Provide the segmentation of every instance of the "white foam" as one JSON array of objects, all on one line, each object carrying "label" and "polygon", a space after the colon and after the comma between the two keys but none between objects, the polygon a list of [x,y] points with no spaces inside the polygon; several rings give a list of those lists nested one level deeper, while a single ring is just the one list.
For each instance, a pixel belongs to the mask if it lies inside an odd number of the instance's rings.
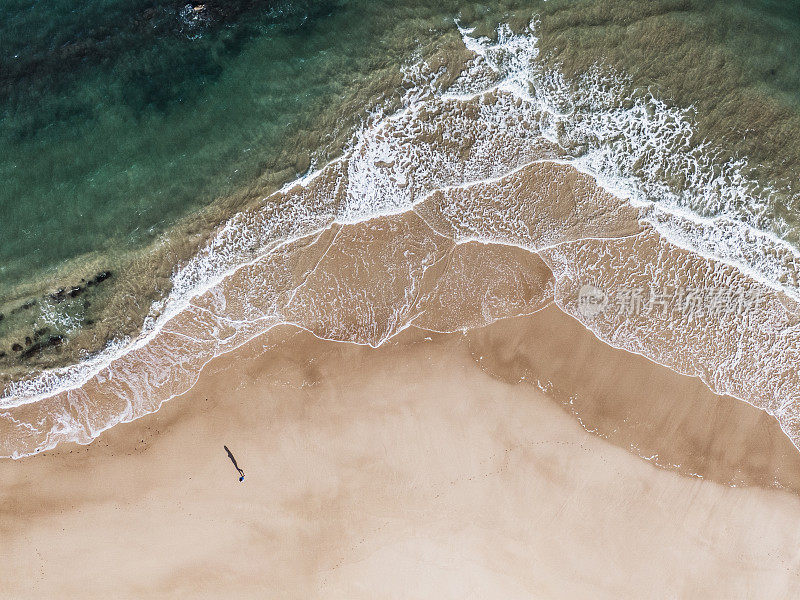
[{"label": "white foam", "polygon": [[[750,166],[745,158],[721,159],[722,151],[698,137],[693,119],[694,109],[673,107],[649,94],[633,99],[630,83],[621,75],[597,66],[574,82],[567,81],[559,71],[545,69],[538,55],[534,21],[528,33],[515,35],[501,26],[497,42],[469,37],[470,31],[461,29],[466,45],[499,76],[497,86],[533,103],[543,116],[540,125],[545,135],[572,156],[569,162],[581,171],[593,176],[601,186],[620,198],[627,198],[635,205],[655,209],[645,219],[673,244],[735,266],[756,280],[799,300],[800,252],[779,236],[788,228],[776,215],[775,205],[780,194],[789,193],[748,177]],[[668,184],[664,174],[683,176],[684,185]]]}]

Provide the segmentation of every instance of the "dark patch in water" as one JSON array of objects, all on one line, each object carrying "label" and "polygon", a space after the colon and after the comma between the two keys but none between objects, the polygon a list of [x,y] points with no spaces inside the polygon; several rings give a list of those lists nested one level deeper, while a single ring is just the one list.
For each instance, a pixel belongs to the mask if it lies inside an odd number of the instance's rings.
[{"label": "dark patch in water", "polygon": [[65,298],[65,292],[66,292],[65,288],[61,288],[55,292],[50,294],[49,297],[52,300],[57,303],[62,303]]},{"label": "dark patch in water", "polygon": [[65,337],[61,335],[55,335],[48,338],[48,339],[34,344],[20,355],[22,359],[27,359],[49,348],[60,346],[65,341]]},{"label": "dark patch in water", "polygon": [[[96,286],[112,277],[112,271],[106,270],[100,272],[87,282],[84,277],[80,281],[85,285],[77,285],[70,288],[60,288],[56,291],[48,295],[49,299],[57,303],[61,303],[68,298],[75,298],[83,293],[90,287]],[[83,305],[87,307],[91,304],[86,300]]]},{"label": "dark patch in water", "polygon": [[[40,319],[42,313],[38,311],[21,314],[37,306],[37,299],[31,299],[10,311],[9,315],[20,315],[9,320],[9,330],[5,332],[3,342],[10,343],[15,340],[11,346],[12,352],[21,352],[20,357],[24,359],[31,358],[50,348],[56,347],[67,341],[67,336],[59,333],[57,326],[55,333],[48,325],[42,326]],[[68,287],[63,287],[41,297],[42,308],[56,304],[65,304],[63,310],[72,317],[80,321],[86,326],[94,324],[94,320],[86,318],[86,312],[91,306],[91,302],[86,296],[95,288],[113,277],[112,270],[101,270],[89,279],[81,278],[81,284]],[[4,315],[0,312],[0,320],[5,319]],[[74,300],[80,296],[80,300]]]},{"label": "dark patch in water", "polygon": [[[138,0],[99,7],[90,2],[87,6],[44,10],[32,6],[22,17],[20,7],[0,8],[0,105],[4,105],[3,112],[12,111],[17,118],[6,124],[15,128],[7,132],[18,141],[28,138],[54,122],[84,121],[91,118],[97,107],[68,96],[68,91],[86,77],[102,76],[102,89],[108,99],[127,106],[137,115],[148,108],[164,113],[175,105],[199,101],[204,87],[216,81],[222,75],[224,58],[239,54],[250,40],[264,33],[265,27],[276,26],[286,33],[299,32],[319,17],[330,15],[341,3],[336,1],[294,2],[283,0],[213,0],[191,3],[180,0],[155,2]],[[35,103],[40,94],[53,95],[48,111],[26,111],[25,107]],[[24,36],[13,26],[26,28]],[[20,108],[29,114],[20,120]]]},{"label": "dark patch in water", "polygon": [[106,270],[99,273],[93,278],[86,283],[87,286],[93,286],[98,284],[112,277],[113,273],[114,272]]},{"label": "dark patch in water", "polygon": [[29,300],[23,304],[11,310],[9,314],[13,315],[23,311],[28,310],[36,305],[36,300]]}]

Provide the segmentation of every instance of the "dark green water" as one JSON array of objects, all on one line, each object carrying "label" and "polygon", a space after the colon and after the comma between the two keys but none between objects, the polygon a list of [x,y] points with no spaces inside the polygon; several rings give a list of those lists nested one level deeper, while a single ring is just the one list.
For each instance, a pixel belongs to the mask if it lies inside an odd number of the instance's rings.
[{"label": "dark green water", "polygon": [[[798,186],[800,161],[800,1],[594,0],[511,1],[502,3],[344,0],[308,1],[210,0],[196,10],[182,1],[130,0],[50,1],[14,0],[0,4],[0,310],[7,314],[0,326],[1,349],[40,326],[41,305],[10,316],[9,310],[59,287],[83,284],[68,272],[84,263],[115,272],[107,286],[125,280],[129,252],[150,245],[183,218],[213,205],[219,208],[205,221],[213,225],[241,205],[236,194],[248,189],[251,196],[296,176],[336,151],[369,109],[397,91],[401,65],[458,39],[454,18],[488,33],[504,21],[519,29],[540,13],[542,48],[570,72],[579,73],[599,61],[627,73],[638,88],[649,88],[675,104],[696,107],[700,133],[752,158],[764,179]],[[162,256],[157,266],[137,264],[136,277],[157,291],[171,268]],[[68,310],[84,326],[111,319],[120,311],[92,313],[84,300]],[[800,208],[789,194],[774,208],[787,220],[796,222]],[[120,332],[111,327],[86,342],[89,348]],[[147,298],[126,311],[146,311]]]},{"label": "dark green water", "polygon": [[281,142],[319,112],[321,104],[341,94],[345,73],[367,72],[384,57],[370,55],[370,30],[360,28],[346,2],[212,2],[196,14],[181,2],[110,0],[77,3],[66,0],[46,3],[25,1],[5,3],[0,8],[0,117],[0,166],[3,237],[0,247],[0,269],[3,290],[38,271],[58,266],[65,260],[91,252],[111,252],[147,241],[181,216],[237,188],[271,168]]}]

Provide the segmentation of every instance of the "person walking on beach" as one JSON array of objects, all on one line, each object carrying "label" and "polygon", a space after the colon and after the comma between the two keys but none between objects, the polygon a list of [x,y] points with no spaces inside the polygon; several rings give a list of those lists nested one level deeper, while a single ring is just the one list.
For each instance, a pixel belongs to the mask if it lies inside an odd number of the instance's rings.
[{"label": "person walking on beach", "polygon": [[237,470],[239,474],[239,481],[242,482],[244,478],[244,471],[239,467],[235,458],[227,446],[225,444],[224,448],[229,458]]}]

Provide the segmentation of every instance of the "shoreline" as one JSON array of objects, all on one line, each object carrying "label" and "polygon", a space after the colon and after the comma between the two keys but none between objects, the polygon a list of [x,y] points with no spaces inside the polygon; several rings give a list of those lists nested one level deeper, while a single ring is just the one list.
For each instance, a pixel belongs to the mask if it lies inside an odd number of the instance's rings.
[{"label": "shoreline", "polygon": [[[501,318],[487,325],[462,332],[473,355],[479,354],[485,330],[505,331],[510,339],[518,340],[521,331],[533,331],[537,342],[545,336],[548,344],[558,344],[561,354],[554,357],[537,354],[540,361],[562,361],[566,350],[559,337],[565,334],[576,347],[585,349],[571,360],[591,370],[605,361],[636,363],[636,370],[650,373],[650,377],[663,380],[662,389],[689,390],[694,397],[715,406],[714,413],[718,404],[729,404],[727,411],[734,413],[729,422],[752,426],[759,430],[777,428],[779,435],[769,434],[770,451],[778,455],[778,462],[797,458],[797,477],[791,472],[790,479],[783,481],[773,472],[774,477],[753,471],[745,480],[736,479],[736,474],[723,469],[728,475],[696,473],[684,465],[660,460],[658,452],[646,452],[641,440],[617,441],[619,425],[629,419],[625,416],[606,417],[605,429],[583,421],[581,409],[575,406],[577,397],[563,391],[555,392],[551,380],[540,381],[528,368],[518,372],[498,364],[496,357],[473,356],[480,368],[493,377],[507,383],[534,385],[572,415],[589,434],[598,436],[665,470],[673,470],[684,476],[695,476],[733,487],[754,485],[783,488],[800,495],[800,451],[774,417],[752,403],[711,390],[700,378],[680,372],[645,355],[615,346],[600,338],[577,319],[551,302],[531,313]],[[220,361],[229,361],[245,348],[267,342],[275,332],[286,330],[293,331],[295,335],[308,335],[321,344],[343,345],[375,350],[396,344],[395,338],[411,335],[422,336],[453,336],[458,334],[423,328],[410,323],[377,346],[364,343],[326,338],[297,323],[277,323],[268,330],[258,334],[233,350],[209,359],[197,372],[198,379],[205,379],[205,371]],[[196,382],[188,390],[164,401],[153,412],[111,425],[88,442],[61,442],[58,446],[27,455],[0,459],[24,462],[74,447],[89,447],[118,427],[124,427],[162,411],[169,403],[195,394]],[[625,411],[634,404],[629,399],[618,402]],[[564,387],[569,390],[576,382],[568,381]],[[596,398],[588,398],[588,404],[598,403]],[[711,443],[706,435],[698,439]],[[530,345],[521,344],[528,351],[532,350]],[[724,453],[724,448],[717,448],[717,452]],[[677,423],[669,423],[670,427],[677,427]],[[748,458],[758,458],[756,452]],[[747,458],[743,451],[740,458]]]},{"label": "shoreline", "polygon": [[[788,439],[761,411],[733,399],[717,397],[719,405],[733,407],[738,427],[726,429],[724,419],[711,422],[706,446],[698,441],[698,432],[677,427],[669,438],[649,421],[622,433],[662,444],[661,453],[696,454],[706,461],[703,480],[651,465],[629,451],[621,439],[608,440],[585,430],[587,424],[621,423],[611,406],[635,408],[631,398],[610,396],[598,374],[624,364],[630,381],[650,382],[658,370],[674,390],[686,424],[713,413],[681,393],[691,380],[619,350],[597,351],[602,343],[551,307],[532,315],[490,325],[475,333],[436,334],[411,327],[379,348],[321,340],[287,325],[211,362],[191,391],[141,419],[109,429],[89,446],[68,444],[22,461],[0,461],[0,525],[10,556],[0,569],[0,590],[17,597],[80,593],[85,597],[169,597],[202,593],[244,597],[269,589],[288,598],[370,597],[391,585],[397,596],[463,597],[466,584],[486,597],[567,596],[595,591],[596,597],[634,597],[661,589],[688,595],[725,591],[742,598],[753,585],[776,596],[800,590],[794,522],[800,515],[800,455],[785,452]],[[783,490],[753,481],[734,488],[714,482],[733,471],[748,474],[776,473],[785,483]],[[580,423],[557,395],[571,383],[583,398],[582,409],[597,408]],[[522,374],[549,372],[556,398],[547,395]],[[594,358],[581,373],[569,369],[575,350]],[[222,447],[228,445],[246,474],[241,484]],[[740,461],[765,434],[770,440],[750,463]],[[549,346],[547,331],[561,340],[561,346]],[[698,570],[685,570],[688,559]]]},{"label": "shoreline", "polygon": [[[99,375],[101,371],[110,370],[115,361],[123,361],[138,350],[147,351],[146,347],[167,328],[176,332],[182,327],[186,327],[186,319],[194,309],[203,309],[204,298],[220,290],[225,290],[225,294],[238,294],[242,293],[237,286],[247,289],[248,276],[263,269],[265,265],[274,261],[277,269],[284,269],[297,260],[292,253],[308,254],[301,261],[317,260],[314,272],[318,269],[322,261],[327,259],[328,252],[336,241],[340,246],[353,246],[356,252],[370,252],[366,247],[359,249],[365,243],[361,238],[369,239],[387,223],[404,223],[397,237],[404,239],[405,232],[411,232],[410,245],[415,245],[414,236],[420,236],[419,227],[423,227],[426,233],[420,234],[434,240],[434,246],[444,243],[452,246],[451,252],[462,250],[472,242],[459,239],[458,232],[449,231],[437,222],[435,201],[437,197],[448,192],[469,194],[472,188],[490,187],[526,174],[526,170],[532,169],[543,170],[545,180],[549,177],[559,178],[559,169],[566,169],[576,181],[588,180],[595,181],[594,177],[580,172],[570,165],[561,165],[556,161],[538,159],[514,169],[508,174],[480,181],[474,184],[455,186],[451,189],[436,189],[417,201],[410,210],[394,215],[382,215],[349,224],[340,224],[336,220],[312,232],[270,244],[268,252],[261,254],[257,254],[243,263],[235,262],[234,266],[209,281],[205,280],[202,294],[193,288],[191,279],[183,283],[183,287],[189,286],[187,295],[181,297],[180,306],[170,312],[168,319],[163,312],[154,320],[146,335],[141,335],[121,348],[117,348],[110,357],[97,356],[103,361],[96,365],[89,374],[85,374],[77,385],[73,382],[66,388],[37,394],[36,399],[8,408],[23,407],[52,399],[60,395],[69,397],[73,392],[85,395],[83,388]],[[557,255],[561,248],[582,244],[588,246],[605,242],[622,242],[633,239],[648,230],[622,212],[623,218],[617,222],[605,216],[605,221],[592,226],[599,227],[597,236],[578,235],[575,239],[570,239],[568,232],[564,240],[541,248],[536,252],[521,244],[516,244],[506,240],[496,242],[480,240],[474,242],[484,252],[499,252],[497,259],[501,265],[507,256],[525,255],[511,259],[518,262],[514,270],[545,271],[539,276],[545,279],[552,278],[553,260],[553,252]],[[271,314],[265,330],[259,331],[257,322],[252,324],[257,328],[250,332],[246,326],[243,332],[236,331],[235,342],[224,341],[231,346],[214,350],[214,355],[206,357],[205,361],[212,360],[221,353],[227,352],[269,329],[285,324],[296,325],[306,329],[321,339],[326,339],[360,343],[358,339],[349,338],[347,333],[341,340],[335,335],[328,335],[317,330],[313,321],[304,322],[304,319],[317,318],[306,314],[293,315],[289,312],[280,316],[276,313]],[[325,194],[327,183],[324,178],[330,169],[336,172],[340,161],[337,159],[322,169],[290,185],[285,186],[276,193],[288,196],[298,196],[300,202],[306,202],[320,194]],[[689,374],[684,371],[652,356],[643,350],[633,350],[623,345],[601,338],[591,323],[587,323],[577,318],[570,306],[563,306],[565,299],[562,293],[556,300],[561,310],[570,315],[600,339],[613,348],[626,350],[680,374]],[[419,313],[404,323],[395,323],[394,328],[386,329],[385,335],[378,339],[364,342],[373,347],[380,345],[412,324],[419,324],[418,317],[423,313]],[[510,311],[501,311],[491,317],[489,321],[513,316],[516,309],[531,312],[530,302],[537,302],[534,298],[512,298]],[[421,326],[432,331],[451,331],[459,329],[469,329],[476,325],[464,323],[443,328],[436,325],[437,321],[445,318],[441,312],[449,310],[443,306],[434,307],[432,319],[433,325]],[[326,311],[341,301],[336,298],[327,298],[323,289],[318,300],[309,300],[313,302],[321,302]],[[357,328],[352,335],[361,336],[356,323],[347,323],[357,318],[346,313],[339,313],[342,319],[341,326]],[[550,284],[539,283],[540,289],[534,296],[540,296],[539,302],[545,301],[552,292],[546,289]],[[332,266],[334,277],[344,269],[348,268],[346,264],[335,262]],[[158,398],[156,408],[183,391],[179,389],[168,397]],[[469,282],[450,279],[449,284],[456,288]],[[470,306],[469,311],[477,315],[482,313],[483,308]],[[539,266],[522,266],[525,261],[539,261]],[[744,274],[735,267],[719,263],[725,268],[729,268],[747,278]],[[256,219],[264,216],[257,211],[245,218]],[[558,210],[557,205],[562,199],[556,196],[553,200],[553,210]],[[476,264],[485,259],[478,255],[472,258]],[[393,242],[379,239],[377,247]],[[340,241],[340,232],[347,232],[346,241]],[[371,312],[378,307],[365,305],[364,309]],[[600,194],[613,198],[601,188],[597,188]],[[557,274],[555,281],[558,286],[561,282],[562,276]],[[366,284],[365,280],[352,282],[357,286]],[[439,256],[435,262],[442,260],[441,254],[435,249],[434,254]],[[229,223],[225,227],[233,231],[238,230]],[[335,326],[329,319],[323,327]],[[200,337],[207,337],[210,332],[199,332]],[[432,284],[435,291],[439,287],[440,281]],[[88,364],[82,363],[76,369],[87,368]],[[127,422],[131,417],[123,415],[122,422]],[[758,408],[754,402],[740,400]],[[317,250],[307,251],[316,245],[321,247]],[[165,348],[165,352],[173,355],[173,350]],[[305,286],[306,282],[300,278],[301,283],[296,285]],[[684,252],[679,247],[675,247],[676,252]],[[230,318],[224,315],[220,315],[221,320]],[[567,302],[573,302],[574,298],[566,298]],[[545,263],[541,262],[540,253],[545,259]],[[479,326],[484,316],[477,319]],[[554,169],[555,175],[551,175],[549,169]],[[638,214],[632,208],[631,216]],[[463,270],[473,268],[461,265]],[[519,291],[511,289],[512,296]],[[624,202],[614,199],[624,207]],[[38,450],[28,455],[34,455],[42,450]],[[427,278],[427,274],[423,268],[423,276]],[[485,272],[477,277],[486,277]],[[202,365],[194,368],[201,371]],[[487,285],[491,286],[491,280],[487,280]],[[295,288],[292,295],[296,293],[299,288]],[[706,384],[709,389],[713,391],[711,385]],[[354,250],[346,250],[346,255]],[[286,260],[286,265],[282,264],[281,260]],[[378,265],[370,265],[370,270]],[[386,308],[393,309],[390,303]],[[220,345],[222,339],[215,342]],[[104,431],[109,426],[102,426]],[[153,409],[145,409],[145,413]],[[569,185],[576,185],[574,181]],[[477,270],[472,276],[476,276]],[[378,325],[384,327],[389,325]]]}]

